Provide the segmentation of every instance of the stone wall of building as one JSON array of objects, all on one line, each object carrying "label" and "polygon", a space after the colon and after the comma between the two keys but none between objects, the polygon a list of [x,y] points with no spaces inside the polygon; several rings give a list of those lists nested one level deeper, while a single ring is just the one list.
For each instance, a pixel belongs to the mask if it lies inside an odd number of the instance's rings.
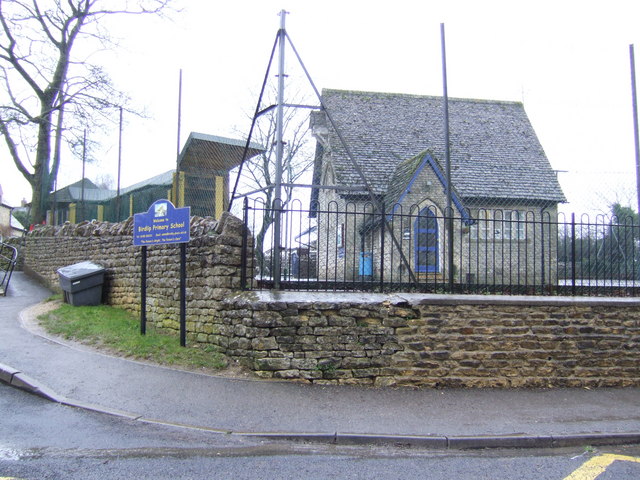
[{"label": "stone wall of building", "polygon": [[[191,238],[187,248],[187,344],[200,343],[216,345],[221,352],[246,364],[262,377],[291,379],[321,383],[384,386],[467,387],[562,387],[640,386],[640,300],[636,298],[593,298],[341,293],[334,292],[241,291],[242,222],[226,213],[220,221],[192,217]],[[58,285],[57,268],[89,259],[106,267],[104,302],[139,313],[140,295],[140,248],[132,246],[132,220],[120,224],[96,223],[39,228],[25,238],[25,270],[54,288]],[[162,331],[178,330],[179,304],[179,246],[170,246],[148,248],[147,320]]]}]

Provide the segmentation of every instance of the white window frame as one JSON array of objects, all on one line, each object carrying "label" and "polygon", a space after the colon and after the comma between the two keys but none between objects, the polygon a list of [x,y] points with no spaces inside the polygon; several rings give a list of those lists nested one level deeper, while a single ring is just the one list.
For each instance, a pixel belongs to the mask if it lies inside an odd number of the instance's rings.
[{"label": "white window frame", "polygon": [[[520,241],[526,239],[526,229],[525,212],[517,210],[498,210],[494,211],[481,209],[477,211],[473,217],[476,219],[476,223],[470,227],[470,238],[474,240],[501,240]],[[501,212],[502,218],[496,213]],[[517,233],[513,235],[514,230]]]},{"label": "white window frame", "polygon": [[485,240],[489,237],[488,236],[490,225],[493,221],[490,218],[489,211],[484,209],[476,211],[473,217],[476,219],[476,223],[471,226],[471,239],[478,240],[476,239]]},{"label": "white window frame", "polygon": [[512,240],[517,241],[526,239],[525,216],[524,212],[517,210],[511,210],[503,212],[503,238],[506,240]]}]

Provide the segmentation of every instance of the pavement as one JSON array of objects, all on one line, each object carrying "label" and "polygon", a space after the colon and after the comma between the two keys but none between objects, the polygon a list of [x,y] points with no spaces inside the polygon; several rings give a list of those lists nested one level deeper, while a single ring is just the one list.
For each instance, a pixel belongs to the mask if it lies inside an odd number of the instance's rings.
[{"label": "pavement", "polygon": [[207,375],[146,364],[101,353],[47,336],[29,320],[51,293],[21,272],[15,272],[6,297],[0,297],[0,381],[62,404],[123,417],[131,420],[205,430],[217,434],[336,444],[387,444],[439,449],[498,448],[536,448],[632,444],[640,444],[640,388],[562,389],[408,389],[308,385],[283,381],[260,380]]}]

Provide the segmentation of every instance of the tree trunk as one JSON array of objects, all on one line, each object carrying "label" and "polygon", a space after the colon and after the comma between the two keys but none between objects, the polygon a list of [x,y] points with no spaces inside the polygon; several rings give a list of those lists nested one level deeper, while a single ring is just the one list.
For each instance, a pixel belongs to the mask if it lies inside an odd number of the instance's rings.
[{"label": "tree trunk", "polygon": [[46,213],[48,205],[48,199],[52,181],[49,169],[50,168],[51,146],[51,104],[45,104],[42,109],[38,130],[38,141],[35,160],[33,181],[31,184],[33,191],[31,216],[32,215],[32,224],[39,224],[46,220]]}]

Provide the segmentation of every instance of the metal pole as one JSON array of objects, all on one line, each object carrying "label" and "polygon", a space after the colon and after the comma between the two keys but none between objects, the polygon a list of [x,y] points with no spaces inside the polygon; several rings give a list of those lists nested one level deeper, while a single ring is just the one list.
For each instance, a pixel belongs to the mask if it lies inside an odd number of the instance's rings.
[{"label": "metal pole", "polygon": [[[241,267],[241,289],[243,290],[247,289],[247,263],[248,235],[249,231],[248,224],[248,200],[246,196],[243,201],[243,227],[242,232]],[[253,279],[253,273],[252,276]]]},{"label": "metal pole", "polygon": [[[540,259],[541,265],[540,269],[541,273],[541,288],[540,295],[544,295],[546,280],[545,255],[546,257],[545,244],[544,213],[546,207],[542,207],[540,211],[541,212],[540,223],[541,230],[540,239],[541,250]],[[495,253],[494,256],[495,259]],[[534,275],[535,278],[535,272]]]},{"label": "metal pole", "polygon": [[[385,241],[386,229],[381,227],[380,232],[380,273],[379,284],[380,292],[384,292],[384,279],[385,245]],[[382,223],[384,226],[385,216],[386,216],[385,211],[386,206],[382,202],[382,208],[381,213],[382,219]]]},{"label": "metal pole", "polygon": [[572,286],[571,288],[572,296],[576,295],[576,240],[576,232],[575,213],[572,213],[571,216],[571,275],[571,282]]},{"label": "metal pole", "polygon": [[180,243],[180,315],[180,344],[182,347],[186,346],[186,243]]},{"label": "metal pole", "polygon": [[182,93],[182,68],[179,71],[179,80],[178,103],[178,114],[177,137],[177,157],[180,153],[180,148],[181,126],[181,115]]},{"label": "metal pole", "polygon": [[[81,221],[85,221],[85,177],[86,155],[86,130],[85,128],[83,138],[83,145],[82,168],[81,193]],[[78,221],[80,219],[76,219],[77,223]]]},{"label": "metal pole", "polygon": [[633,113],[634,132],[635,150],[636,171],[637,187],[638,212],[640,215],[640,144],[639,133],[638,118],[637,95],[636,86],[635,69],[634,46],[632,43],[629,47],[630,54],[631,74],[632,93]]},{"label": "metal pole", "polygon": [[176,168],[176,186],[174,202],[176,206],[182,207],[184,205],[180,205],[179,199],[181,198],[180,193],[180,187],[179,164],[180,151],[181,131],[181,116],[182,94],[182,69],[180,69],[179,74],[179,82],[178,103],[177,136]]},{"label": "metal pole", "polygon": [[122,146],[122,133],[123,115],[123,111],[122,107],[119,107],[119,133],[118,156],[117,186],[116,205],[115,223],[120,221],[120,204],[121,200],[120,196],[121,176],[121,168]]},{"label": "metal pole", "polygon": [[241,162],[237,173],[230,201],[227,208],[227,212],[230,212],[234,201],[237,197],[236,194],[243,169],[250,145],[256,123],[261,107],[262,99],[269,76],[274,56],[279,39],[280,36],[278,32],[272,48],[271,54],[265,75],[254,115],[252,119],[250,130],[246,140]]},{"label": "metal pole", "polygon": [[146,335],[146,300],[147,278],[147,246],[142,246],[141,249],[141,300],[140,323],[140,331],[142,335]]},{"label": "metal pole", "polygon": [[281,265],[281,214],[282,200],[281,195],[283,148],[283,117],[285,65],[285,30],[286,10],[280,11],[280,29],[278,34],[279,50],[278,85],[276,119],[276,159],[275,184],[273,205],[274,213],[274,252],[273,285],[274,289],[280,289]]},{"label": "metal pole", "polygon": [[447,203],[446,207],[447,233],[447,264],[449,291],[453,291],[454,275],[454,254],[453,249],[454,245],[453,230],[452,188],[451,187],[451,173],[449,127],[448,92],[447,83],[446,57],[445,36],[445,30],[444,23],[441,23],[442,66],[443,82],[443,96],[444,118],[445,153],[446,175],[446,199]]}]

